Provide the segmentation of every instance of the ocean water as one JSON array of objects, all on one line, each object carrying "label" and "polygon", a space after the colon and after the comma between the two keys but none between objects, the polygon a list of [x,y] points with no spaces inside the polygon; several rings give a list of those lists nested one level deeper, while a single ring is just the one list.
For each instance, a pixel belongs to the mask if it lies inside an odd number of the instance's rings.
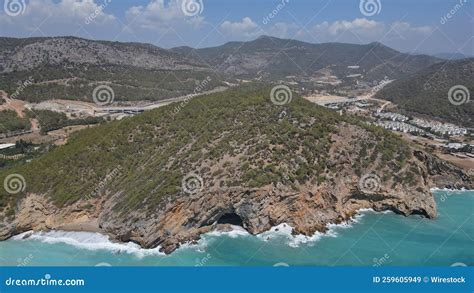
[{"label": "ocean water", "polygon": [[94,233],[57,231],[45,233],[36,233],[28,239],[16,237],[0,243],[0,265],[5,266],[200,266],[398,266],[402,265],[415,266],[474,266],[474,191],[435,191],[439,215],[437,219],[431,220],[416,216],[405,217],[388,212],[378,213],[369,210],[363,211],[351,221],[345,224],[330,226],[330,231],[323,235],[318,233],[312,237],[290,236],[291,227],[283,225],[257,236],[253,236],[238,228],[231,232],[214,232],[207,234],[195,245],[185,245],[170,255],[164,255],[156,249],[149,250],[143,249],[132,243],[112,243],[106,236]]}]

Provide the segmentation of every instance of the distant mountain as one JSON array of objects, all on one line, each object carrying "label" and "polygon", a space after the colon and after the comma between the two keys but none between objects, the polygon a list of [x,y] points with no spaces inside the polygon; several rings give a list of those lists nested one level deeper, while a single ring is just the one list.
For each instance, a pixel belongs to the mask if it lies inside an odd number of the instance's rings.
[{"label": "distant mountain", "polygon": [[[399,79],[442,60],[429,56],[404,54],[378,43],[363,45],[335,43],[312,44],[299,41],[263,36],[253,41],[247,42],[231,42],[218,47],[199,49],[180,47],[169,50],[162,49],[149,44],[96,41],[72,37],[36,38],[21,39],[7,38],[0,38],[0,82],[2,89],[11,95],[21,88],[16,97],[20,99],[36,102],[55,98],[91,101],[94,89],[99,85],[109,85],[113,90],[116,101],[143,100],[156,100],[174,97],[191,93],[199,86],[200,90],[210,90],[228,81],[233,82],[235,78],[246,79],[259,79],[273,82],[291,76],[300,81],[312,82],[312,78],[335,75],[340,79],[355,75],[364,80],[379,80],[386,76],[391,79]],[[32,80],[31,85],[24,87],[20,85],[27,80]],[[198,85],[207,79],[204,87]]]},{"label": "distant mountain", "polygon": [[30,79],[34,80],[33,85],[27,87],[19,93],[18,98],[33,101],[38,101],[53,98],[91,100],[93,89],[100,84],[107,84],[113,89],[116,100],[153,100],[178,96],[192,92],[198,83],[210,77],[209,87],[219,84],[220,77],[214,74],[205,64],[179,54],[147,44],[110,42],[106,41],[95,41],[72,37],[57,37],[53,38],[30,38],[26,39],[0,38],[0,83],[5,91],[11,94],[19,87],[18,83]]},{"label": "distant mountain", "polygon": [[[432,66],[405,78],[390,83],[377,93],[376,97],[392,101],[405,111],[412,113],[426,115],[465,126],[474,127],[474,103],[472,102],[474,91],[474,58],[470,58],[453,61],[446,61]],[[450,88],[452,93],[451,98],[455,103],[460,103],[460,105],[454,105],[450,101],[449,96]],[[467,88],[468,92],[464,91],[462,87]],[[456,92],[459,94],[457,97],[453,94]],[[470,102],[467,102],[470,96]]]},{"label": "distant mountain", "polygon": [[441,59],[450,60],[457,60],[469,58],[470,57],[460,53],[439,53],[434,55],[432,56],[434,56]]},{"label": "distant mountain", "polygon": [[[329,71],[340,78],[356,73],[362,74],[364,79],[368,80],[379,79],[387,76],[391,79],[397,79],[415,72],[440,61],[440,59],[425,55],[414,55],[404,54],[378,43],[372,43],[365,45],[334,43],[311,44],[295,40],[281,39],[267,36],[263,36],[253,41],[247,42],[230,42],[218,47],[198,49],[187,47],[180,47],[172,49],[172,51],[193,57],[198,60],[202,60],[221,72],[244,78],[251,78],[258,76],[272,80],[288,76],[311,77],[317,75],[320,70]],[[356,70],[348,68],[348,66],[355,67],[360,66]]]}]

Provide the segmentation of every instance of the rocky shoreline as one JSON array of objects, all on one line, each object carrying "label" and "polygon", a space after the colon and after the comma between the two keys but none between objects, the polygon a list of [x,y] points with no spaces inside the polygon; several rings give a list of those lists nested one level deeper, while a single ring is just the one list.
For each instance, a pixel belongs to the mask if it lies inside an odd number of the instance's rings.
[{"label": "rocky shoreline", "polygon": [[328,224],[338,224],[350,220],[360,209],[372,209],[379,212],[389,210],[405,216],[416,214],[429,218],[437,217],[436,205],[430,189],[438,187],[474,189],[473,181],[461,170],[428,154],[415,151],[415,157],[424,164],[424,173],[416,186],[409,187],[402,184],[394,187],[389,184],[382,184],[377,192],[369,193],[360,190],[359,185],[360,178],[355,176],[334,178],[334,184],[325,184],[315,187],[308,185],[301,186],[298,193],[281,186],[270,186],[256,189],[208,190],[196,197],[182,196],[172,201],[165,202],[155,213],[145,215],[133,210],[124,215],[113,210],[113,204],[120,193],[108,198],[95,198],[87,200],[81,200],[67,207],[60,209],[47,200],[45,196],[30,194],[20,202],[17,213],[11,222],[4,221],[0,227],[0,241],[27,231],[38,231],[59,230],[96,232],[106,234],[116,241],[125,242],[134,242],[145,248],[161,247],[161,251],[169,254],[178,248],[183,243],[195,242],[205,233],[227,224],[239,225],[251,234],[256,235],[269,230],[275,226],[285,223],[294,228],[293,233],[307,236],[326,232]]}]

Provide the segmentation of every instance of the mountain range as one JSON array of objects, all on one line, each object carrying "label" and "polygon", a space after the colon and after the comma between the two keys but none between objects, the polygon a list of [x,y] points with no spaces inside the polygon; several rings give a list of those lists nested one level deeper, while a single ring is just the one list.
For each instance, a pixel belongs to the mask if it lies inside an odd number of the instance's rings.
[{"label": "mountain range", "polygon": [[282,39],[268,36],[262,36],[253,41],[247,42],[230,42],[221,46],[211,48],[195,49],[188,47],[179,47],[171,50],[203,61],[221,72],[234,76],[251,78],[255,76],[260,76],[270,80],[280,79],[286,76],[296,76],[310,78],[317,75],[320,70],[329,69],[335,76],[342,77],[355,73],[349,67],[360,66],[356,72],[362,74],[365,80],[378,79],[382,76],[387,76],[391,79],[397,79],[440,61],[438,58],[425,55],[411,55],[402,53],[376,42],[364,45],[337,43],[329,43],[313,44],[295,40]]},{"label": "mountain range", "polygon": [[0,38],[0,84],[11,95],[18,87],[18,82],[31,79],[35,82],[20,92],[17,98],[35,102],[55,98],[91,101],[93,89],[99,84],[106,84],[113,88],[116,101],[151,100],[165,99],[192,93],[202,80],[211,80],[207,86],[209,89],[235,82],[236,79],[256,79],[274,82],[291,75],[300,80],[308,80],[329,74],[344,80],[348,75],[359,75],[361,79],[367,81],[378,80],[386,76],[390,79],[397,79],[405,77],[441,61],[441,59],[425,55],[411,55],[399,52],[379,43],[372,43],[364,45],[333,43],[312,44],[299,41],[263,36],[248,42],[230,42],[218,47],[198,49],[187,47],[180,47],[167,50],[149,44],[96,41],[70,37],[38,38],[17,39],[11,38]]}]

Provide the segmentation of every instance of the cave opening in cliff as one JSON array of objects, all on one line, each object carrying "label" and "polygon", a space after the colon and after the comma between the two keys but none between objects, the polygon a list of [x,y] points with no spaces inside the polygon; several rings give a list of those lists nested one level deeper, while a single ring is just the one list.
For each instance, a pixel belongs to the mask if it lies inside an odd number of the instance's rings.
[{"label": "cave opening in cliff", "polygon": [[229,224],[243,227],[243,221],[241,217],[238,214],[234,213],[227,213],[223,215],[222,215],[217,222],[219,224]]}]

